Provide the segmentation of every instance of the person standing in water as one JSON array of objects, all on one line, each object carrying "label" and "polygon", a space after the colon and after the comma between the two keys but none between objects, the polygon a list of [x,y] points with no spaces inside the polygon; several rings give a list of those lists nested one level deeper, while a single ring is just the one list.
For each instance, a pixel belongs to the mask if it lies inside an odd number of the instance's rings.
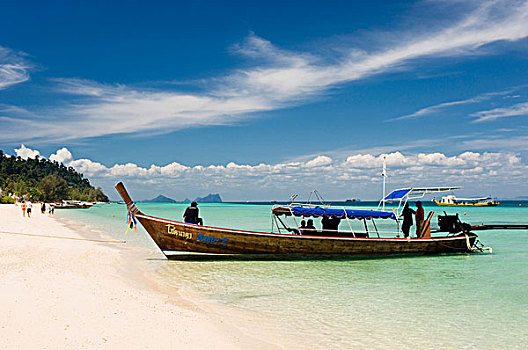
[{"label": "person standing in water", "polygon": [[409,236],[410,227],[413,225],[413,221],[412,217],[415,212],[414,210],[410,208],[408,202],[406,202],[400,216],[403,216],[402,230],[402,234],[403,232],[405,238],[408,238]]}]

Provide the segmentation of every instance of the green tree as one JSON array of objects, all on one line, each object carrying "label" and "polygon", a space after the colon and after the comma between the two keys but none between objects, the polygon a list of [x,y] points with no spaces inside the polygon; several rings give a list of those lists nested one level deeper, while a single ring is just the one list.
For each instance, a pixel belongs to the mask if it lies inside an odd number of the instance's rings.
[{"label": "green tree", "polygon": [[40,181],[39,188],[43,200],[50,201],[54,201],[59,200],[66,199],[68,192],[68,185],[66,181],[62,178],[55,174],[51,174],[46,176]]}]

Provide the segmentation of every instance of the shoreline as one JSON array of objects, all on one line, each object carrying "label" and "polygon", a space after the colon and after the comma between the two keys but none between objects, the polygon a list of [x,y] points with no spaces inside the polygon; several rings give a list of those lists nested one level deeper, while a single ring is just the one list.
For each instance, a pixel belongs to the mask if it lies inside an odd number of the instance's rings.
[{"label": "shoreline", "polygon": [[[178,288],[172,287],[150,274],[145,249],[89,240],[107,240],[104,234],[73,228],[65,222],[35,211],[31,218],[22,217],[20,207],[13,205],[0,205],[0,247],[0,281],[4,287],[0,293],[3,310],[0,320],[0,336],[3,340],[0,348],[33,347],[45,348],[66,347],[82,348],[98,346],[141,348],[154,348],[169,345],[181,348],[191,348],[232,349],[239,348],[270,349],[283,347],[249,334],[233,321],[237,319],[236,315],[220,314],[226,311],[204,303]],[[69,237],[74,239],[61,239],[56,237]],[[24,234],[37,234],[42,236],[30,236]]]}]

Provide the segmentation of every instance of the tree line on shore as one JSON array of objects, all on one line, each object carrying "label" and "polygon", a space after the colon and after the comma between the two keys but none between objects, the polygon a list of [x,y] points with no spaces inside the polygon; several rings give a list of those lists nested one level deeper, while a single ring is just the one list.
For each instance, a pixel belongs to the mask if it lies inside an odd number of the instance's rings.
[{"label": "tree line on shore", "polygon": [[3,194],[0,198],[1,201],[9,203],[15,200],[7,194],[12,194],[19,198],[25,198],[31,200],[53,202],[67,199],[84,201],[99,202],[107,202],[108,198],[103,192],[100,187],[94,188],[86,178],[82,174],[75,171],[73,167],[67,167],[62,163],[39,157],[24,159],[20,157],[9,156],[5,154],[0,149],[0,189]]}]

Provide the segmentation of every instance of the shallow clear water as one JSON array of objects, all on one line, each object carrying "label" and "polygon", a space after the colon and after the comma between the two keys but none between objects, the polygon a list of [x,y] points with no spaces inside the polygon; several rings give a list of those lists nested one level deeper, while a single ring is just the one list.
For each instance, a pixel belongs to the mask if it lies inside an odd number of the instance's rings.
[{"label": "shallow clear water", "polygon": [[[261,319],[277,327],[295,339],[299,348],[351,348],[479,348],[493,349],[502,348],[525,348],[528,338],[528,231],[477,231],[481,242],[493,248],[493,255],[474,254],[374,259],[352,259],[273,261],[173,261],[157,260],[153,266],[155,273],[170,285],[187,290],[211,301],[233,309],[251,312],[256,320]],[[200,204],[200,213],[207,225],[269,231],[271,227],[270,205],[220,204]],[[56,211],[56,215],[81,221],[98,231],[122,239],[125,229],[126,210],[124,205],[111,204],[96,206],[88,210]],[[459,212],[462,220],[474,224],[489,223],[528,223],[528,209],[525,203],[522,208],[517,206],[488,208],[448,208],[426,207],[426,211],[433,210],[451,213]],[[164,204],[138,203],[141,210],[151,215],[179,220],[186,206],[182,204]],[[157,249],[143,229],[139,228],[137,233],[127,233],[129,245],[148,248],[153,251]]]}]

